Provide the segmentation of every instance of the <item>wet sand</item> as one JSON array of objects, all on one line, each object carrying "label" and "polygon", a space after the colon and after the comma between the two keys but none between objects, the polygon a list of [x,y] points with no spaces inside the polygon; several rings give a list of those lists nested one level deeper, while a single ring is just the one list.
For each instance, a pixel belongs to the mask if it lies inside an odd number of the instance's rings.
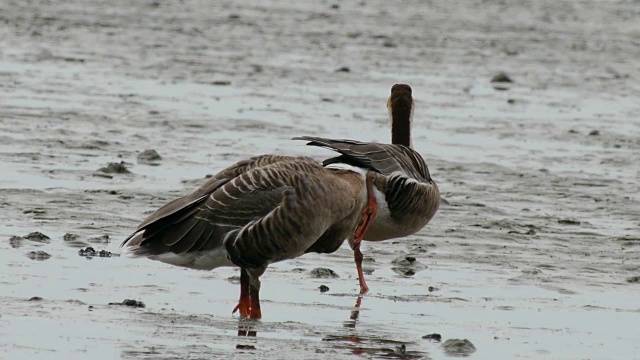
[{"label": "wet sand", "polygon": [[[561,1],[518,5],[494,1],[369,2],[301,4],[275,1],[263,2],[147,1],[57,2],[0,2],[0,268],[0,358],[176,358],[334,359],[351,357],[436,359],[467,355],[476,359],[640,359],[640,201],[640,109],[639,94],[640,51],[637,3],[630,1]],[[119,257],[118,245],[146,215],[162,204],[197,187],[205,177],[242,158],[263,153],[304,154],[322,158],[330,153],[288,139],[302,134],[386,142],[390,138],[384,104],[392,84],[410,83],[415,95],[414,144],[426,159],[446,201],[430,225],[409,238],[364,245],[370,291],[356,311],[358,283],[348,246],[329,256],[313,254],[271,266],[263,278],[263,321],[241,321],[230,315],[239,295],[238,270],[190,271],[148,260]],[[514,81],[507,90],[496,90],[489,81],[502,70]],[[114,253],[111,257],[83,257],[77,252],[89,246]],[[315,279],[310,272],[319,266],[334,270],[339,278]],[[421,266],[399,268],[392,260],[404,256],[414,256]],[[154,148],[162,159],[139,162],[139,153]],[[120,162],[130,173],[109,173],[96,170]],[[450,339],[468,339],[476,349],[443,345]],[[143,301],[145,308],[109,305],[126,299]],[[421,337],[440,333],[440,342]],[[37,231],[49,237],[24,236]]]}]

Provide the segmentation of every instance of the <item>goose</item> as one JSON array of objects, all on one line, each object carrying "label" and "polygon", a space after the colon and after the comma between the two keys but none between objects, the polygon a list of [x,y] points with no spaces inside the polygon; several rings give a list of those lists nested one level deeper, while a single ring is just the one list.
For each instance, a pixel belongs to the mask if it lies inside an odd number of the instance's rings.
[{"label": "goose", "polygon": [[347,238],[363,236],[371,222],[370,204],[374,199],[371,174],[364,169],[342,165],[325,167],[312,158],[277,155],[262,155],[237,162],[212,177],[193,193],[169,202],[148,216],[122,244],[123,253],[138,257],[145,257],[174,265],[195,269],[209,270],[221,267],[240,267],[240,299],[233,312],[239,311],[241,317],[258,319],[262,317],[259,301],[260,278],[269,264],[297,257],[307,252],[328,253],[336,251]]},{"label": "goose", "polygon": [[369,291],[361,269],[363,256],[360,250],[361,240],[370,241],[379,241],[411,235],[423,228],[435,216],[440,204],[440,194],[436,182],[432,179],[427,165],[421,155],[412,148],[411,131],[414,106],[411,86],[404,84],[396,84],[392,86],[387,105],[391,126],[391,144],[387,144],[341,139],[331,139],[309,136],[294,137],[294,140],[308,140],[307,145],[323,147],[337,152],[341,155],[323,161],[324,166],[336,168],[342,166],[349,168],[357,167],[370,172],[375,200],[368,201],[376,207],[373,216],[369,218],[370,224],[364,229],[365,233],[349,239],[349,243],[354,251],[354,255],[362,295]]}]

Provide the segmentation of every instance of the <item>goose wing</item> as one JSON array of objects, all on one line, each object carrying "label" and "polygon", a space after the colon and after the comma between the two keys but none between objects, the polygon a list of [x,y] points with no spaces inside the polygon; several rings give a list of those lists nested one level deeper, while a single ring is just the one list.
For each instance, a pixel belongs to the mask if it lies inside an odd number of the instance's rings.
[{"label": "goose wing", "polygon": [[387,176],[400,172],[420,182],[431,182],[431,177],[427,166],[424,160],[419,153],[408,147],[401,145],[374,143],[343,139],[330,139],[318,137],[304,136],[292,138],[295,140],[305,140],[309,141],[307,145],[327,148],[336,151],[342,155],[340,156],[328,159],[323,162],[324,166],[334,163],[345,163],[356,166],[363,167]]},{"label": "goose wing", "polygon": [[[185,201],[187,205],[173,211],[164,211],[165,215],[144,222],[122,245],[133,247],[133,254],[147,256],[170,253],[180,254],[211,251],[224,248],[234,264],[245,267],[256,268],[265,264],[300,255],[315,242],[333,222],[330,206],[322,206],[320,199],[329,199],[331,184],[324,179],[331,174],[318,163],[308,158],[281,157],[277,158],[265,158],[261,157],[223,171],[194,193],[184,198],[193,198],[197,200]],[[164,206],[173,206],[177,201]]]},{"label": "goose wing", "polygon": [[[159,222],[168,217],[191,210],[206,199],[210,194],[220,187],[239,175],[252,169],[269,165],[281,162],[291,161],[292,157],[276,155],[262,155],[240,161],[229,167],[221,171],[206,181],[202,186],[192,193],[183,197],[170,201],[151,214],[137,227],[136,232],[137,232]],[[125,239],[121,246],[124,246],[131,237]]]}]

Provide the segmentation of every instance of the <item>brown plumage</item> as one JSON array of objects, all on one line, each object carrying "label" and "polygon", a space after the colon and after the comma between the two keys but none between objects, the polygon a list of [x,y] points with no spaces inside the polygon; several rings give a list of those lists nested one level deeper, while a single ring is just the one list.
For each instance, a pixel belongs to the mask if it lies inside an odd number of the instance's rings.
[{"label": "brown plumage", "polygon": [[237,308],[244,317],[261,318],[258,295],[260,285],[259,277],[270,263],[294,258],[308,252],[333,252],[352,234],[360,222],[367,199],[366,172],[359,170],[327,169],[311,158],[270,155],[264,155],[241,161],[218,173],[192,194],[172,201],[151,214],[122,245],[133,255],[142,256],[176,265],[199,269],[211,269],[222,266],[241,266],[241,298]]}]

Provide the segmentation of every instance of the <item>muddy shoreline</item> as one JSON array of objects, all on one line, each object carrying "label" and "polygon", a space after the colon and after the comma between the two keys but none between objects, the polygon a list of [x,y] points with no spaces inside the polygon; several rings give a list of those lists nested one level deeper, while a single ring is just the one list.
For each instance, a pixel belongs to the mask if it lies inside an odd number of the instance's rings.
[{"label": "muddy shoreline", "polygon": [[[610,359],[639,356],[640,205],[639,192],[640,125],[637,3],[626,1],[567,1],[515,4],[492,1],[437,1],[333,3],[162,1],[21,2],[11,0],[0,3],[0,260],[0,358],[199,358],[330,359],[351,357],[437,359],[458,356],[456,348],[477,359],[516,358]],[[255,324],[231,316],[238,295],[237,270],[199,272],[119,256],[118,245],[144,217],[160,205],[197,187],[205,177],[240,159],[265,152],[325,157],[328,153],[289,139],[303,134],[386,142],[389,136],[384,104],[391,84],[409,82],[416,98],[414,145],[425,158],[445,200],[434,220],[423,231],[402,240],[363,245],[370,290],[356,313],[358,285],[350,251],[345,247],[331,255],[309,255],[270,267],[263,279],[263,320]],[[490,80],[503,71],[514,81],[505,89],[495,89]],[[311,270],[322,267],[335,271],[337,278],[313,278]],[[127,298],[144,302],[145,307],[114,306]],[[398,266],[398,257],[413,257],[420,266]],[[422,338],[430,334],[442,335],[440,341]],[[475,352],[465,347],[464,338],[473,344]]]}]

